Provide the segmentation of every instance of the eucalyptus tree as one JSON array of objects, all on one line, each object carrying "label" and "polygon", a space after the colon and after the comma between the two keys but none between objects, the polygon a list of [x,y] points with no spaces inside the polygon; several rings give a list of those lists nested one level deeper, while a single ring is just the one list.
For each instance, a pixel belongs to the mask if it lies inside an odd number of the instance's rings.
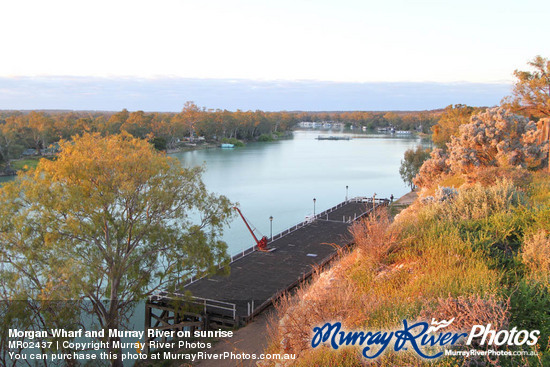
[{"label": "eucalyptus tree", "polygon": [[[61,151],[55,161],[42,159],[35,170],[30,171],[0,188],[0,261],[0,275],[3,297],[9,301],[76,301],[82,312],[90,312],[101,329],[117,329],[123,326],[125,318],[138,302],[159,289],[177,290],[179,282],[188,274],[205,274],[215,270],[218,264],[227,263],[226,244],[219,240],[224,225],[230,217],[232,204],[226,197],[209,193],[201,179],[202,168],[183,168],[179,162],[158,152],[146,141],[134,138],[127,134],[102,137],[98,134],[85,134],[60,143]],[[190,212],[198,214],[200,220],[190,218]],[[121,365],[120,357],[112,365]]]}]

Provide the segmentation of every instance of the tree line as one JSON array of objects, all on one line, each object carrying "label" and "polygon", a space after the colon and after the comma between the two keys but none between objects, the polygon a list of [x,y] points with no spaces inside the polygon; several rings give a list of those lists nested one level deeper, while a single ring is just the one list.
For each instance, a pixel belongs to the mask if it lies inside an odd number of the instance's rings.
[{"label": "tree line", "polygon": [[294,128],[299,121],[326,121],[339,122],[358,128],[365,126],[370,129],[392,126],[400,130],[413,130],[421,128],[422,132],[429,132],[431,126],[437,122],[441,111],[401,112],[290,112],[240,111],[216,110],[198,106],[192,102],[187,102],[180,113],[170,113],[135,111],[131,112],[125,109],[118,112],[94,112],[72,111],[68,112],[20,111],[0,111],[0,162],[8,163],[12,160],[20,157],[25,150],[31,149],[41,156],[49,146],[61,140],[70,140],[73,136],[88,133],[99,133],[103,136],[113,135],[125,132],[137,138],[149,140],[159,150],[176,149],[183,140],[189,138],[204,137],[206,141],[219,142],[229,138],[250,141],[266,138],[270,140],[273,135],[282,135]]}]

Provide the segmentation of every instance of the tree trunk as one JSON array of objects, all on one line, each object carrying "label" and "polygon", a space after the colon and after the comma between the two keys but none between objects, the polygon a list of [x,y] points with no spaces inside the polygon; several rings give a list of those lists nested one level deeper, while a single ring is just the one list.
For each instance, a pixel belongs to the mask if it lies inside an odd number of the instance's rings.
[{"label": "tree trunk", "polygon": [[[109,352],[113,358],[116,356],[116,359],[111,359],[111,367],[123,367],[122,356],[122,349],[116,349],[112,346],[114,342],[120,342],[120,338],[117,336],[109,338]],[[113,330],[118,329],[118,302],[112,299],[110,302],[110,306],[107,323],[107,329],[112,329]],[[108,334],[109,330],[107,330]]]}]

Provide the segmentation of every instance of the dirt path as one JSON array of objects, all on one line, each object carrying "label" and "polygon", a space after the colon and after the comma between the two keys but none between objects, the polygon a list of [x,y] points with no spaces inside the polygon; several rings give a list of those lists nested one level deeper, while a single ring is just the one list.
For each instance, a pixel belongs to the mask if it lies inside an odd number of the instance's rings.
[{"label": "dirt path", "polygon": [[[253,322],[235,331],[232,338],[225,339],[219,342],[207,352],[212,353],[221,354],[225,352],[232,352],[236,354],[244,353],[260,355],[267,346],[268,340],[267,326],[269,315],[272,313],[273,309],[268,309],[260,314]],[[210,360],[202,361],[195,365],[199,367],[245,367],[256,366],[257,360],[246,360],[242,361],[238,360]]]},{"label": "dirt path", "polygon": [[416,199],[418,197],[418,193],[416,191],[412,191],[401,197],[394,202],[394,205],[409,205],[413,203]]}]

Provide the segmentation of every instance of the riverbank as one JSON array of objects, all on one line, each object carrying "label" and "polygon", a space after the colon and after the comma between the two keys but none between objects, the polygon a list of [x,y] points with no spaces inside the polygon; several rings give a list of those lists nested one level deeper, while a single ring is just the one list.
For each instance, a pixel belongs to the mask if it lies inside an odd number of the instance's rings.
[{"label": "riverbank", "polygon": [[[456,320],[446,331],[452,332],[470,330],[477,324],[491,324],[495,330],[523,329],[541,331],[538,346],[523,345],[520,349],[530,352],[532,356],[492,358],[496,364],[504,366],[524,365],[530,366],[550,364],[550,312],[549,282],[550,262],[546,254],[550,253],[549,225],[547,219],[550,215],[550,176],[545,172],[518,171],[516,178],[466,185],[458,190],[454,196],[421,201],[413,199],[416,193],[406,194],[393,204],[409,205],[393,222],[387,212],[354,226],[355,248],[327,271],[317,275],[310,285],[299,289],[294,296],[282,300],[277,308],[278,318],[271,326],[275,332],[266,353],[295,353],[299,355],[297,366],[321,365],[344,366],[362,365],[365,361],[359,349],[347,348],[343,351],[327,348],[311,348],[311,332],[315,326],[338,320],[346,330],[395,330],[403,325],[403,321],[444,320]],[[381,366],[406,365],[423,365],[414,352],[384,353],[376,362]],[[438,364],[446,366],[464,364],[464,357],[453,355],[436,360]],[[466,361],[478,365],[486,365],[484,357],[476,356]],[[503,345],[502,350],[514,351],[518,348]],[[458,349],[472,347],[458,345]]]},{"label": "riverbank", "polygon": [[166,150],[166,154],[182,153],[183,152],[202,150],[215,148],[219,147],[219,144],[209,143],[201,143],[201,144],[193,146],[183,146],[179,148],[169,149]]},{"label": "riverbank", "polygon": [[0,171],[0,177],[12,177],[17,175],[17,171],[10,171],[8,172],[4,171]]},{"label": "riverbank", "polygon": [[[52,158],[51,154],[50,156],[43,156],[23,157],[10,161],[12,170],[6,172],[4,167],[0,164],[0,177],[11,177],[16,176],[18,171],[25,170],[31,168],[35,168],[41,158]],[[219,148],[222,142],[199,142],[195,143],[182,144],[180,147],[165,150],[166,154],[173,154]],[[268,142],[288,139],[292,138],[292,132],[283,134],[275,135],[278,138],[267,139],[259,137],[258,139],[252,141],[244,140],[234,140],[239,142],[243,145],[253,142]]]}]

